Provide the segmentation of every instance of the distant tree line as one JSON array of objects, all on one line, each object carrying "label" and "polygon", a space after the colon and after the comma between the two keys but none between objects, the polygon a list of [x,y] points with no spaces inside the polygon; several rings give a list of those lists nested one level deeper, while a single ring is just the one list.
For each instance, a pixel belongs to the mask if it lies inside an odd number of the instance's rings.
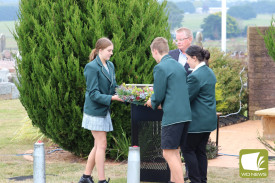
[{"label": "distant tree line", "polygon": [[271,1],[262,1],[258,2],[253,2],[244,4],[240,4],[235,6],[231,6],[228,11],[227,13],[232,16],[240,19],[247,20],[252,18],[256,18],[257,14],[274,14],[275,12],[275,3]]},{"label": "distant tree line", "polygon": [[178,8],[178,7],[175,3],[168,1],[166,5],[166,11],[168,15],[168,22],[169,24],[171,29],[175,29],[176,28],[181,27],[181,24],[183,20],[184,14],[183,16],[184,12],[184,11]]},{"label": "distant tree line", "polygon": [[18,10],[18,6],[0,6],[0,21],[13,21],[18,19],[17,14]]},{"label": "distant tree line", "polygon": [[232,3],[228,3],[228,7],[237,6],[249,6],[258,14],[271,14],[275,13],[275,5],[274,0],[261,0],[263,1],[253,2],[240,2],[240,1]]},{"label": "distant tree line", "polygon": [[184,11],[184,13],[195,13],[196,11],[196,9],[192,2],[188,1],[185,1],[181,2],[175,3],[180,10]]},{"label": "distant tree line", "polygon": [[[265,1],[253,2],[240,2],[236,3],[236,2],[231,3],[227,3],[227,7],[229,8],[228,13],[231,16],[239,19],[243,19],[245,20],[249,19],[254,18],[259,14],[274,14],[275,12],[275,5],[274,1],[268,0],[263,0]],[[201,7],[203,8],[203,12],[208,12],[210,7],[221,7],[221,1],[214,0],[208,1],[197,1],[195,2],[184,0],[183,1],[174,3],[175,4],[177,9],[181,10],[185,13],[195,13],[197,7]],[[172,4],[173,3],[168,1],[168,5]]]},{"label": "distant tree line", "polygon": [[227,12],[230,16],[241,19],[246,20],[253,18],[256,18],[257,16],[257,14],[254,10],[250,5],[244,5],[240,6],[232,6]]}]

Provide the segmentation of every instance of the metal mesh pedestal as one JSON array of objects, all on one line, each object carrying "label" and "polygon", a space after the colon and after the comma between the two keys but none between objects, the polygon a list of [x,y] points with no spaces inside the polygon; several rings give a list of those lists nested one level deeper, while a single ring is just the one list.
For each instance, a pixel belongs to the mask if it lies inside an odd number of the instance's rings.
[{"label": "metal mesh pedestal", "polygon": [[161,123],[163,112],[162,110],[153,110],[150,108],[143,106],[131,104],[132,138],[132,145],[136,145],[140,146],[140,158],[141,162],[140,167],[140,181],[149,182],[168,182],[170,179],[170,171],[168,165],[162,155],[162,151],[160,147],[161,137]]}]

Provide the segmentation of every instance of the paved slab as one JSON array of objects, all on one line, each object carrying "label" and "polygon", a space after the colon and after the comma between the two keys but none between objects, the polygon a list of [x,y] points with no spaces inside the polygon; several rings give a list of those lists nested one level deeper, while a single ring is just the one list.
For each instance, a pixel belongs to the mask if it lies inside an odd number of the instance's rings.
[{"label": "paved slab", "polygon": [[[238,156],[241,149],[266,149],[264,145],[257,140],[257,137],[263,135],[262,125],[260,120],[249,120],[241,123],[223,127],[219,129],[219,154],[223,154],[212,160],[209,160],[208,165],[209,166],[226,167],[230,167],[239,168],[239,160]],[[275,160],[269,162],[269,170],[275,170]],[[216,131],[211,133],[210,137],[213,142],[216,138]],[[267,141],[274,147],[275,147],[274,141]],[[275,153],[269,152],[269,156],[275,156]]]}]

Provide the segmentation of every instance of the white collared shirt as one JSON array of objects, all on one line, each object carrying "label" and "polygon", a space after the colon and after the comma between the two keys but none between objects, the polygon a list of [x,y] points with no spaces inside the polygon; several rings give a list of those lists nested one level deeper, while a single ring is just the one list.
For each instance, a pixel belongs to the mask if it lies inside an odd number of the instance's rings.
[{"label": "white collared shirt", "polygon": [[192,73],[193,72],[195,71],[202,66],[206,65],[204,61],[200,63],[193,69]]},{"label": "white collared shirt", "polygon": [[178,62],[184,66],[185,66],[186,62],[187,62],[187,58],[185,54],[184,55],[180,49],[179,50],[179,55]]}]

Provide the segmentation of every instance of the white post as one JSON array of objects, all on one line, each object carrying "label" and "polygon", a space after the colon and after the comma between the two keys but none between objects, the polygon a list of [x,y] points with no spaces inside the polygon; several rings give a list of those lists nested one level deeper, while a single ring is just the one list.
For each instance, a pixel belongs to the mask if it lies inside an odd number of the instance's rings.
[{"label": "white post", "polygon": [[129,147],[128,161],[127,178],[127,183],[140,183],[140,147],[136,146],[132,146],[134,147]]},{"label": "white post", "polygon": [[38,141],[38,142],[34,144],[34,151],[33,156],[34,160],[33,165],[33,177],[34,183],[46,183],[45,168],[45,158],[44,143],[40,141]]},{"label": "white post", "polygon": [[222,37],[221,35],[222,39],[221,38],[222,46],[222,51],[225,52],[226,52],[226,13],[227,15],[226,10],[227,12],[226,5],[226,0],[222,0]]}]

